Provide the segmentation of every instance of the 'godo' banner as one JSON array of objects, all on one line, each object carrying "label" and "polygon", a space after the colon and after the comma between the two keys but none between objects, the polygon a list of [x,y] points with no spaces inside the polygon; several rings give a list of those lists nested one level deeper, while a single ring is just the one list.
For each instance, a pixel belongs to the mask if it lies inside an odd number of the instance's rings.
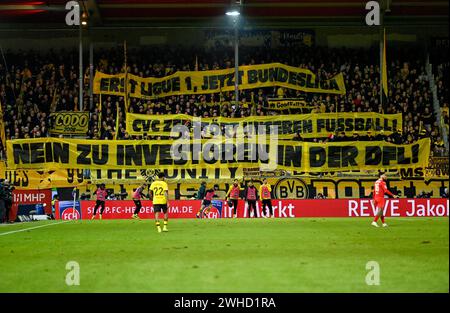
[{"label": "'godo' banner", "polygon": [[360,141],[319,143],[269,140],[265,141],[245,140],[160,140],[156,141],[88,140],[53,138],[43,139],[21,139],[7,142],[8,169],[58,169],[62,168],[111,169],[152,169],[196,168],[259,167],[265,170],[281,169],[314,172],[362,170],[427,167],[430,151],[430,139],[426,138],[409,145],[397,145],[380,141],[368,142]]},{"label": "'godo' banner", "polygon": [[88,130],[89,118],[89,112],[59,112],[55,113],[51,113],[50,116],[51,126],[49,131],[53,134],[67,134],[82,135],[86,135]]},{"label": "'godo' banner", "polygon": [[[235,77],[234,68],[220,70],[202,71],[180,71],[168,76],[160,78],[149,77],[145,78],[128,74],[128,91],[131,97],[146,99],[152,99],[175,95],[216,93],[235,90]],[[293,67],[278,63],[256,65],[239,66],[238,77],[239,90],[277,86],[309,92],[336,94],[344,95],[346,91],[342,73],[336,75],[328,80],[319,80],[316,75],[309,70]],[[97,72],[94,79],[94,94],[125,95],[125,73],[110,75]]]},{"label": "'godo' banner", "polygon": [[126,118],[126,130],[131,135],[137,135],[170,136],[177,137],[178,133],[184,133],[188,131],[193,135],[198,130],[204,133],[216,133],[221,132],[221,135],[228,137],[240,132],[244,135],[272,134],[275,130],[281,139],[292,138],[294,134],[299,133],[304,137],[327,137],[330,133],[345,132],[347,136],[355,133],[366,136],[369,131],[375,134],[382,131],[387,135],[402,127],[402,114],[383,114],[366,112],[364,113],[332,113],[310,114],[263,116],[253,116],[242,118],[227,118],[223,117],[209,118],[199,118],[184,114],[166,115],[150,115],[127,113]]}]

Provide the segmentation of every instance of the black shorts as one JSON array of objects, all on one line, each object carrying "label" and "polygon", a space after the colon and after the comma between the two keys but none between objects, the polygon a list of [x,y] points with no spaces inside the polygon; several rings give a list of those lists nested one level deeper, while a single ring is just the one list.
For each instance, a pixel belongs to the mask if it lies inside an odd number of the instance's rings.
[{"label": "black shorts", "polygon": [[168,208],[167,205],[168,204],[155,204],[153,205],[154,209],[154,212],[160,212],[162,211],[163,213],[167,213]]},{"label": "black shorts", "polygon": [[237,208],[238,204],[238,199],[229,199],[229,202],[230,200],[232,205],[231,206],[229,205],[230,207]]},{"label": "black shorts", "polygon": [[208,200],[204,199],[202,203],[204,206],[209,206],[211,204],[211,200]]}]

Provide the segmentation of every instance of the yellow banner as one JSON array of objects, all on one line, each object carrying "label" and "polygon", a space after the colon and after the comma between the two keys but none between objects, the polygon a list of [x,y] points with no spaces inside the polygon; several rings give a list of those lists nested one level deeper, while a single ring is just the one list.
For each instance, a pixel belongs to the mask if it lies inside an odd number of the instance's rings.
[{"label": "yellow banner", "polygon": [[[171,199],[190,199],[195,195],[201,182],[206,181],[209,187],[217,183],[219,187],[218,197],[224,198],[230,184],[236,177],[242,181],[252,179],[257,187],[266,176],[273,189],[273,196],[280,199],[293,198],[299,199],[313,198],[319,193],[325,194],[329,198],[356,198],[368,196],[372,189],[377,176],[375,175],[365,177],[353,172],[354,177],[337,177],[331,173],[313,173],[309,175],[304,173],[288,172],[281,170],[270,172],[262,172],[257,168],[208,168],[187,170],[183,169],[170,169],[164,170],[168,181]],[[145,181],[152,181],[160,170],[117,169],[113,170],[92,170],[86,177],[81,169],[73,170],[40,171],[30,170],[7,170],[4,162],[0,162],[0,178],[7,179],[18,189],[42,189],[67,187],[72,188],[76,186],[80,189],[80,193],[92,194],[96,188],[96,184],[105,183],[107,188],[117,193],[127,192],[127,198],[131,199],[133,191]],[[417,167],[414,172],[418,171],[419,177],[405,175],[390,176],[388,180],[389,187],[397,192],[403,197],[412,198],[422,192],[431,193],[433,197],[439,197],[444,189],[449,187],[448,176],[427,178],[423,176],[423,169]],[[407,171],[411,169],[400,169]]]},{"label": "yellow banner", "polygon": [[272,110],[281,110],[292,109],[309,108],[313,108],[313,106],[308,106],[308,104],[305,100],[301,99],[269,99],[267,103],[268,103],[267,109]]},{"label": "yellow banner", "polygon": [[[368,198],[373,190],[374,184],[377,179],[376,177],[368,178],[340,178],[336,177],[332,178],[314,177],[282,177],[278,178],[268,178],[268,182],[272,187],[272,196],[276,199],[312,199],[319,194],[325,195],[329,199],[339,198]],[[449,187],[448,180],[441,178],[432,179],[428,181],[394,178],[390,178],[388,182],[389,189],[400,195],[401,197],[414,198],[422,192],[431,193],[432,197],[436,198],[440,197],[444,189]],[[200,185],[200,181],[196,182],[187,181],[187,182],[169,183],[170,196],[174,199],[191,199],[196,193]],[[219,191],[216,193],[220,199],[224,199],[227,191],[232,181],[217,180],[219,181],[210,181],[206,184],[212,187],[214,183],[219,185]],[[257,178],[252,180],[257,189],[262,183],[262,179]],[[132,196],[132,191],[128,193]]]},{"label": "yellow banner", "polygon": [[88,130],[89,118],[89,112],[60,112],[56,113],[50,113],[50,120],[51,126],[49,130],[51,134],[69,134],[86,135]]},{"label": "yellow banner", "polygon": [[[145,78],[129,74],[127,89],[131,97],[146,99],[153,99],[175,95],[220,93],[235,90],[234,68],[220,70],[204,71],[181,71],[165,77],[159,78],[150,77]],[[277,63],[257,65],[240,66],[238,81],[240,90],[257,88],[278,86],[308,92],[338,94],[344,95],[346,91],[342,72],[328,80],[319,81],[315,74],[308,70]],[[94,94],[125,95],[125,73],[113,75],[96,72],[94,80]]]},{"label": "yellow banner", "polygon": [[434,157],[432,158],[431,158],[428,166],[425,170],[425,176],[428,177],[449,177],[449,161],[448,157]]},{"label": "yellow banner", "polygon": [[[376,177],[366,178],[342,178],[336,177],[323,179],[323,177],[274,177],[268,178],[268,182],[272,187],[272,195],[274,199],[311,199],[320,194],[332,199],[337,198],[368,198],[373,190],[374,184]],[[443,178],[432,179],[427,181],[395,178],[390,178],[388,181],[389,188],[402,197],[413,198],[423,192],[428,193],[435,198],[440,197],[444,189],[449,187],[449,181]],[[201,182],[206,180],[208,188],[216,184],[220,187],[216,194],[219,199],[224,199],[229,187],[233,180],[231,179],[204,179],[196,181],[169,181],[169,199],[193,199],[197,193]],[[133,191],[142,184],[142,181],[138,182],[128,182],[123,179],[119,182],[101,181],[106,183],[106,189],[117,193],[126,193],[126,199],[132,199]],[[79,188],[81,193],[90,194],[92,199],[96,199],[93,193],[97,188],[95,182]],[[254,184],[258,189],[262,182],[261,178],[253,179]],[[246,179],[240,181],[245,183]]]},{"label": "yellow banner", "polygon": [[8,169],[32,169],[47,170],[76,168],[81,169],[171,169],[218,168],[237,167],[246,168],[259,167],[264,170],[278,170],[282,169],[309,172],[343,171],[368,169],[367,170],[423,167],[427,167],[430,151],[430,138],[422,139],[413,144],[399,145],[379,141],[367,142],[362,141],[317,143],[289,141],[285,140],[276,142],[272,139],[266,141],[246,140],[160,140],[156,141],[118,140],[87,140],[56,138],[47,138],[43,139],[23,139],[7,141]]},{"label": "yellow banner", "polygon": [[51,169],[31,170],[11,169],[7,168],[3,160],[0,164],[0,178],[8,180],[14,187],[21,189],[39,189],[58,188],[79,186],[86,185],[88,181],[84,180],[83,169]]},{"label": "yellow banner", "polygon": [[349,136],[355,133],[366,136],[369,131],[376,134],[382,131],[387,135],[402,127],[402,114],[383,114],[367,112],[363,113],[332,113],[262,116],[253,116],[242,118],[227,118],[223,117],[209,118],[197,118],[186,114],[164,115],[152,115],[128,113],[126,117],[126,130],[131,135],[171,136],[178,137],[180,133],[189,132],[192,137],[203,131],[208,134],[212,133],[217,136],[219,131],[223,137],[233,137],[235,133],[244,135],[265,134],[274,133],[273,127],[277,127],[278,137],[284,139],[293,138],[294,134],[299,133],[304,137],[326,137],[332,133],[339,132],[344,132]]}]

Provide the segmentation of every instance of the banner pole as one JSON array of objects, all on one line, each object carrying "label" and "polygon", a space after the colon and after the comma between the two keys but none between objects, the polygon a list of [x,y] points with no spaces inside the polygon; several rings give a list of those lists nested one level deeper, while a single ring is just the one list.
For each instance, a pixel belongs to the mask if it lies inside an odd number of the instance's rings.
[{"label": "banner pole", "polygon": [[98,122],[98,136],[100,140],[101,135],[101,131],[102,123],[101,118],[102,120],[102,93],[100,93],[99,96],[99,105]]},{"label": "banner pole", "polygon": [[234,36],[235,60],[235,93],[236,109],[239,105],[239,59],[238,61],[239,55],[239,46],[239,42],[238,35],[239,37],[238,30],[238,17],[236,17],[235,24]]},{"label": "banner pole", "polygon": [[379,98],[380,96],[380,103],[384,114],[383,94],[383,39],[384,41],[383,32],[383,11],[381,10],[380,18],[379,39],[379,65],[380,69],[379,74],[380,93]]},{"label": "banner pole", "polygon": [[127,43],[125,39],[124,44],[124,55],[125,73],[125,84],[124,88],[125,92],[125,115],[128,111],[129,100],[128,87],[128,75],[127,56]]},{"label": "banner pole", "polygon": [[73,216],[72,214],[73,218],[75,215],[75,211],[76,211],[75,207],[76,203],[76,187],[74,187],[73,192],[73,206],[72,210]]},{"label": "banner pole", "polygon": [[78,100],[79,108],[79,112],[83,111],[83,81],[84,77],[83,72],[83,51],[82,32],[82,23],[80,23],[79,30],[79,102]]}]

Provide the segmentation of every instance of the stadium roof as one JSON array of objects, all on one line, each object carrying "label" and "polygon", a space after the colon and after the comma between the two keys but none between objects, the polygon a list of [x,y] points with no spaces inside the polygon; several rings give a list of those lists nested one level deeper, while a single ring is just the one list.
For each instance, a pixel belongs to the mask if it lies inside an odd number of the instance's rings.
[{"label": "stadium roof", "polygon": [[[103,0],[87,0],[82,2],[85,9],[90,13],[90,26],[96,27],[123,26],[198,26],[207,24],[212,27],[224,25],[225,19],[225,12],[235,0]],[[276,26],[311,23],[322,25],[339,24],[356,24],[363,25],[366,12],[364,4],[368,1],[354,0],[281,0],[277,1],[261,0],[243,0],[243,16],[254,25],[269,26]],[[44,0],[40,1],[24,0],[13,1],[3,0],[0,3],[0,23],[25,27],[38,24],[56,27],[64,27],[65,5],[68,0]],[[386,23],[415,24],[431,24],[448,23],[448,9],[449,5],[447,0],[432,0],[428,1],[408,0],[385,0],[379,1],[384,8],[388,8],[386,15]]]}]

